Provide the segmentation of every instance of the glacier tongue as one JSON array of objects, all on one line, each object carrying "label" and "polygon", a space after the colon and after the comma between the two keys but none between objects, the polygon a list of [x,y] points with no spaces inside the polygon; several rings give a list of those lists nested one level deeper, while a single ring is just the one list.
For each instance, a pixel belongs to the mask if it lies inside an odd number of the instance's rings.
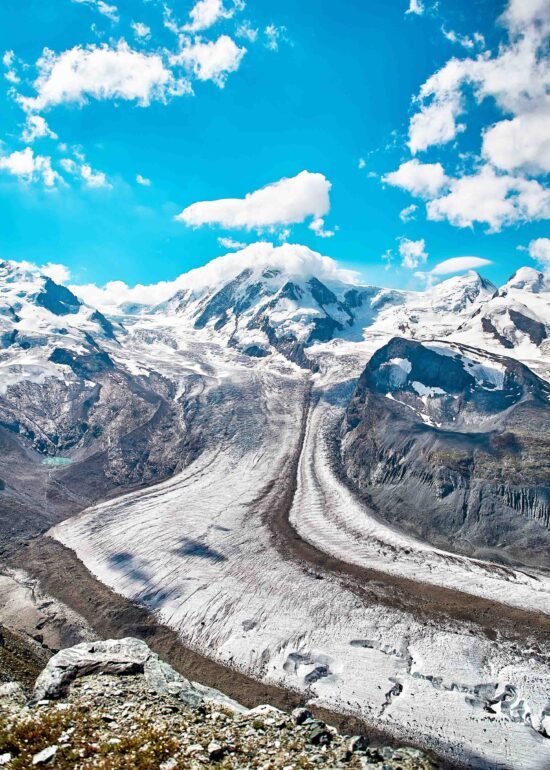
[{"label": "glacier tongue", "polygon": [[[209,365],[208,387],[218,394],[196,418],[205,422],[206,448],[184,471],[157,486],[102,503],[55,527],[50,534],[75,552],[95,575],[115,590],[148,606],[191,646],[266,681],[305,690],[310,701],[355,714],[405,740],[417,740],[456,761],[475,761],[480,768],[513,761],[516,770],[540,770],[541,762],[550,762],[550,744],[540,733],[550,676],[545,664],[504,637],[492,641],[473,624],[449,619],[429,621],[387,602],[363,599],[359,584],[294,558],[269,524],[284,503],[295,471],[297,485],[291,517],[300,535],[330,555],[383,572],[445,586],[542,611],[550,611],[550,582],[446,554],[384,527],[344,489],[335,476],[327,440],[351,386],[339,366],[318,375],[301,447],[300,430],[310,377],[296,368],[249,363],[205,342],[200,356]],[[517,694],[510,708],[500,708],[497,695],[506,688]],[[191,354],[188,366],[197,366]]]}]

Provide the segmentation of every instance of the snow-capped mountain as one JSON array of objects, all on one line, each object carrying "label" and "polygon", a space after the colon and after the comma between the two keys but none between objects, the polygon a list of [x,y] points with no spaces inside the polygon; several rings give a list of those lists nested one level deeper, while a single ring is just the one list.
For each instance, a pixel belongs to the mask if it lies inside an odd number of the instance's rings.
[{"label": "snow-capped mountain", "polygon": [[450,335],[496,293],[496,288],[475,272],[452,278],[422,292],[391,290],[352,282],[353,274],[337,269],[336,263],[305,248],[288,245],[274,248],[267,243],[259,254],[256,243],[254,251],[247,250],[221,258],[190,273],[187,284],[170,299],[146,310],[149,315],[178,318],[198,330],[204,330],[229,345],[253,357],[264,357],[277,351],[301,366],[311,366],[306,348],[335,339],[359,341],[371,335],[389,337],[397,333],[416,338],[425,338]]},{"label": "snow-capped mountain", "polygon": [[124,330],[118,325],[113,325],[102,313],[84,304],[68,289],[42,274],[32,266],[5,261],[0,263],[0,352],[0,392],[20,381],[36,380],[43,382],[46,377],[61,376],[57,364],[64,363],[74,370],[108,364],[108,358],[101,348],[102,341],[117,341],[117,334],[122,335]]},{"label": "snow-capped mountain", "polygon": [[544,355],[550,348],[549,338],[550,332],[550,286],[543,273],[527,266],[517,271],[495,294],[490,300],[483,304],[471,318],[459,327],[454,338],[469,344],[518,355],[526,359],[533,359]]}]

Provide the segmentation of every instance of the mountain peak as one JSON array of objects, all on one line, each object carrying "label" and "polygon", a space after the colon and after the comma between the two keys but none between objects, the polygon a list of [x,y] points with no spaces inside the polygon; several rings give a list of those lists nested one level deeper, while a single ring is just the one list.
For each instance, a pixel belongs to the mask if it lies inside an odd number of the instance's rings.
[{"label": "mountain peak", "polygon": [[539,293],[546,289],[544,273],[534,268],[526,266],[520,268],[513,274],[505,285],[501,288],[500,293],[502,294],[510,289],[518,289],[535,293]]}]

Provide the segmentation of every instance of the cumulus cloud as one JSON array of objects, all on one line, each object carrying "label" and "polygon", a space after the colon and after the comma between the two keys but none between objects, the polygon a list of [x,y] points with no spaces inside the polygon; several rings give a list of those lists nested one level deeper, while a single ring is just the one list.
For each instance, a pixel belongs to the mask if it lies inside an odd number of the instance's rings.
[{"label": "cumulus cloud", "polygon": [[482,150],[483,154],[495,167],[507,171],[523,170],[529,173],[542,174],[550,172],[550,99],[546,99],[532,111],[518,116],[512,119],[504,120],[496,123],[484,133]]},{"label": "cumulus cloud", "polygon": [[382,181],[390,185],[399,187],[421,197],[431,197],[438,193],[441,189],[447,185],[448,179],[441,163],[422,163],[415,159],[402,163],[396,171],[389,173],[382,177]]},{"label": "cumulus cloud", "polygon": [[240,48],[229,35],[222,35],[215,41],[202,42],[198,40],[192,44],[184,47],[181,51],[170,58],[171,65],[181,65],[187,67],[200,80],[205,81],[212,80],[220,89],[224,87],[228,75],[238,69],[243,58],[247,51],[244,47]]},{"label": "cumulus cloud", "polygon": [[428,274],[435,276],[450,275],[470,270],[474,270],[492,264],[490,260],[474,256],[463,256],[447,259],[437,264]]},{"label": "cumulus cloud", "polygon": [[222,19],[227,19],[232,17],[236,11],[244,9],[244,2],[241,0],[234,0],[232,8],[226,9],[223,4],[222,0],[198,0],[190,12],[191,21],[184,29],[195,32],[204,30],[209,28]]},{"label": "cumulus cloud", "polygon": [[175,81],[172,73],[164,64],[162,58],[157,54],[139,52],[130,48],[126,42],[120,41],[115,48],[104,45],[76,46],[58,55],[46,48],[37,63],[39,74],[34,83],[36,97],[19,97],[20,104],[29,111],[39,111],[64,103],[85,103],[89,98],[100,99],[119,99],[135,101],[144,106],[155,100],[165,100],[168,95],[182,93],[190,90],[190,86],[181,80]]},{"label": "cumulus cloud", "polygon": [[54,282],[63,284],[70,280],[71,276],[71,273],[68,267],[62,264],[49,262],[45,265],[38,268],[41,273],[51,278]]},{"label": "cumulus cloud", "polygon": [[399,216],[402,222],[407,222],[415,219],[416,213],[419,207],[415,204],[411,204],[400,211]]},{"label": "cumulus cloud", "polygon": [[425,249],[425,239],[420,239],[416,241],[401,237],[399,245],[399,253],[401,257],[401,265],[408,269],[415,269],[420,265],[426,262],[428,255]]},{"label": "cumulus cloud", "polygon": [[444,144],[454,139],[465,126],[457,120],[466,110],[463,92],[466,86],[472,86],[478,102],[490,97],[502,111],[516,115],[521,115],[535,111],[546,98],[550,75],[548,60],[543,53],[547,34],[550,27],[550,5],[547,0],[532,0],[516,2],[512,0],[501,20],[507,24],[510,36],[508,44],[501,46],[496,55],[483,54],[473,58],[460,59],[452,58],[422,85],[416,103],[419,109],[412,117],[409,128],[409,147],[414,154],[432,146]]},{"label": "cumulus cloud", "polygon": [[41,115],[28,114],[22,135],[23,141],[29,144],[39,138],[45,138],[58,139],[57,134],[50,129],[45,119]]},{"label": "cumulus cloud", "polygon": [[547,31],[550,21],[550,9],[548,0],[511,0],[508,4],[507,8],[501,17],[501,22],[516,32],[524,29],[534,24],[540,25],[543,29]]},{"label": "cumulus cloud", "polygon": [[155,305],[169,300],[177,291],[186,290],[197,292],[230,281],[246,268],[261,271],[268,267],[282,269],[291,279],[302,280],[314,276],[327,283],[338,281],[355,284],[359,281],[358,272],[341,268],[335,260],[320,254],[303,245],[286,243],[278,246],[268,242],[258,242],[249,245],[239,251],[214,259],[206,265],[183,274],[173,281],[166,281],[151,285],[139,285],[131,287],[120,281],[111,282],[100,288],[94,284],[82,285],[71,285],[70,289],[85,302],[106,312],[114,313],[117,307],[129,303],[134,304]]},{"label": "cumulus cloud", "polygon": [[136,181],[139,185],[148,187],[151,186],[151,180],[145,177],[140,174],[136,174]]},{"label": "cumulus cloud", "polygon": [[[477,223],[487,225],[489,231],[495,232],[508,225],[547,218],[550,213],[549,193],[542,179],[533,178],[550,173],[550,65],[546,48],[550,27],[550,0],[510,0],[499,21],[507,28],[508,38],[494,53],[487,51],[464,58],[453,57],[424,82],[413,102],[415,109],[409,124],[408,146],[413,155],[455,140],[466,129],[465,120],[472,105],[490,99],[503,116],[481,130],[479,157],[461,154],[461,170],[453,177],[447,176],[439,163],[421,164],[414,158],[383,178],[384,182],[400,187],[427,200],[427,216],[433,220],[446,220],[458,227],[469,227]],[[476,33],[469,37],[443,31],[447,38],[471,50],[484,45],[483,37]]]},{"label": "cumulus cloud", "polygon": [[439,221],[446,219],[452,224],[459,227],[469,227],[476,223],[487,224],[490,231],[497,232],[504,226],[516,223],[544,219],[550,217],[550,192],[537,181],[514,176],[498,174],[487,164],[472,175],[450,180],[448,194],[428,202],[427,207],[428,219]]},{"label": "cumulus cloud", "polygon": [[310,217],[314,219],[322,218],[329,212],[331,184],[323,174],[303,171],[294,177],[282,179],[263,188],[247,194],[244,198],[236,198],[197,202],[184,209],[176,218],[188,226],[217,225],[228,228],[259,229],[299,223]]},{"label": "cumulus cloud", "polygon": [[529,244],[528,248],[529,254],[533,259],[540,263],[543,267],[548,268],[550,267],[550,238],[543,237],[532,240]]},{"label": "cumulus cloud", "polygon": [[62,181],[61,177],[52,167],[51,158],[46,156],[35,155],[31,147],[26,147],[24,150],[11,152],[11,154],[0,157],[0,170],[8,173],[26,182],[42,182],[46,188],[52,188]]}]

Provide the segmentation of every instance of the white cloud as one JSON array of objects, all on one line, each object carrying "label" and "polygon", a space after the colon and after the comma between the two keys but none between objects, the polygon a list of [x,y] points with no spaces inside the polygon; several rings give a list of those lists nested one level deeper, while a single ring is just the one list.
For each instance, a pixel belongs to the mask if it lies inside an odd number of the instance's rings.
[{"label": "white cloud", "polygon": [[290,237],[291,233],[291,228],[284,228],[279,232],[278,237],[279,243],[283,243],[287,242]]},{"label": "white cloud", "polygon": [[492,264],[490,260],[483,258],[472,256],[463,256],[447,259],[437,264],[428,274],[434,276],[448,275],[463,272],[469,270],[474,270]]},{"label": "white cloud", "polygon": [[209,28],[222,19],[228,19],[232,17],[236,10],[242,10],[244,7],[242,0],[237,0],[233,3],[233,7],[229,9],[225,8],[222,0],[198,0],[190,12],[191,23],[185,26],[186,30],[195,32],[204,30]]},{"label": "white cloud", "polygon": [[145,177],[140,174],[136,174],[136,181],[139,185],[148,187],[151,186],[151,180]]},{"label": "white cloud", "polygon": [[184,209],[176,218],[189,226],[218,225],[229,228],[259,229],[299,223],[310,217],[316,219],[324,217],[330,210],[330,194],[331,184],[323,174],[303,171],[293,178],[286,178],[248,194],[243,198],[226,199],[198,202]]},{"label": "white cloud", "polygon": [[410,192],[415,195],[423,197],[431,197],[438,193],[441,189],[447,185],[448,179],[441,163],[422,163],[415,159],[402,163],[396,171],[389,173],[382,177],[382,181],[393,186],[397,186]]},{"label": "white cloud", "polygon": [[452,58],[423,84],[416,101],[420,108],[411,120],[409,128],[409,147],[413,153],[451,141],[465,126],[456,121],[465,110],[463,91],[467,85],[472,85],[477,102],[490,97],[503,112],[519,115],[534,111],[545,98],[550,81],[550,66],[544,51],[547,33],[550,29],[550,3],[546,0],[513,0],[502,18],[509,26],[510,41],[499,48],[497,54],[492,56],[488,53],[472,58],[460,59]]},{"label": "white cloud", "polygon": [[408,8],[405,13],[407,14],[422,15],[425,9],[422,0],[410,0]]},{"label": "white cloud", "polygon": [[323,238],[330,238],[334,236],[337,228],[334,230],[326,230],[324,218],[320,217],[315,219],[309,224],[309,228],[314,232],[316,236]]},{"label": "white cloud", "polygon": [[102,15],[108,18],[114,23],[119,22],[118,9],[116,6],[107,3],[102,0],[72,0],[72,2],[79,4],[86,5],[95,9]]},{"label": "white cloud", "polygon": [[179,53],[172,56],[170,60],[171,65],[182,65],[193,71],[194,75],[200,80],[204,81],[211,80],[221,88],[225,85],[228,74],[237,70],[247,49],[238,47],[231,37],[222,34],[216,41],[203,42],[197,41],[183,48]]},{"label": "white cloud", "polygon": [[76,161],[70,158],[63,158],[60,162],[63,169],[70,174],[81,179],[84,183],[86,187],[93,188],[103,188],[110,189],[111,185],[108,181],[104,172],[93,170],[91,166],[80,158]]},{"label": "white cloud", "polygon": [[402,222],[407,222],[415,219],[416,213],[419,207],[415,204],[411,204],[400,211],[399,216]]},{"label": "white cloud", "polygon": [[149,26],[144,23],[135,21],[130,24],[135,35],[138,39],[145,40],[149,38],[151,34],[151,30]]},{"label": "white cloud", "polygon": [[58,139],[57,134],[50,129],[46,121],[42,116],[29,114],[27,117],[25,126],[23,130],[22,137],[23,141],[27,143],[31,143],[38,138],[45,138]]},{"label": "white cloud", "polygon": [[537,261],[543,266],[547,268],[550,267],[550,238],[543,237],[532,240],[529,244],[528,248],[529,254],[533,259]]},{"label": "white cloud", "polygon": [[[414,194],[428,199],[427,210],[429,220],[447,219],[453,225],[466,228],[477,222],[487,225],[491,232],[508,225],[547,218],[550,214],[549,194],[542,181],[532,178],[550,172],[550,61],[547,56],[547,38],[550,33],[550,0],[509,0],[506,11],[499,19],[507,27],[508,39],[494,52],[484,51],[476,56],[461,59],[453,57],[425,81],[414,101],[417,110],[410,120],[408,144],[412,154],[453,141],[465,129],[464,118],[471,106],[489,98],[504,117],[481,130],[481,157],[471,156],[475,170],[461,171],[457,178],[446,178],[439,189],[422,188],[400,171],[411,171],[416,167],[405,164],[392,175],[384,176],[384,181],[409,189]],[[476,33],[469,37],[443,31],[448,39],[471,49],[484,44],[482,36]],[[468,156],[460,155],[462,162]]]},{"label": "white cloud", "polygon": [[483,155],[495,166],[506,171],[524,170],[529,173],[542,174],[550,172],[550,99],[547,99],[534,110],[520,115],[512,119],[500,121],[487,130],[483,136]]},{"label": "white cloud", "polygon": [[261,271],[268,267],[281,269],[292,278],[301,279],[316,276],[322,281],[339,281],[355,284],[359,281],[358,272],[341,268],[335,260],[320,254],[302,245],[285,243],[278,246],[268,242],[258,242],[248,245],[244,249],[214,259],[206,265],[183,274],[173,281],[166,281],[151,285],[139,285],[131,287],[120,281],[111,282],[100,288],[94,284],[82,285],[71,285],[70,289],[79,297],[89,304],[105,312],[112,312],[116,307],[126,303],[152,305],[167,301],[178,291],[186,289],[198,291],[230,281],[246,268]]},{"label": "white cloud", "polygon": [[403,267],[410,269],[415,269],[420,265],[426,262],[428,255],[425,249],[425,239],[420,239],[416,241],[401,237],[399,245],[399,253],[401,257],[401,263]]},{"label": "white cloud", "polygon": [[278,51],[280,43],[286,41],[286,27],[282,26],[278,27],[270,23],[264,30],[264,34],[266,38],[265,46],[270,50],[275,52]]},{"label": "white cloud", "polygon": [[361,157],[358,162],[358,168],[361,170],[365,168],[366,167],[366,163],[365,159]]},{"label": "white cloud", "polygon": [[236,37],[250,41],[248,42],[253,43],[257,40],[259,29],[252,27],[250,21],[244,21],[237,27],[235,33]]},{"label": "white cloud", "polygon": [[52,167],[51,162],[51,158],[46,156],[36,155],[30,147],[26,147],[23,151],[15,151],[8,155],[0,157],[0,169],[27,182],[42,182],[46,188],[52,188],[58,183],[62,181],[60,176]]},{"label": "white cloud", "polygon": [[4,76],[7,80],[13,84],[16,84],[20,82],[20,79],[15,70],[15,55],[13,50],[6,50],[2,57],[2,62],[6,70]]},{"label": "white cloud", "polygon": [[446,30],[442,27],[442,32],[445,38],[451,43],[460,45],[468,50],[472,50],[476,48],[483,49],[485,46],[485,40],[483,35],[475,31],[471,36],[459,34],[452,30]]},{"label": "white cloud", "polygon": [[88,98],[134,100],[144,106],[155,100],[165,100],[168,95],[188,92],[190,87],[181,81],[175,81],[171,71],[165,67],[160,55],[143,53],[133,50],[122,40],[115,48],[104,45],[77,46],[60,54],[45,49],[37,64],[39,75],[34,84],[37,93],[35,97],[18,97],[22,106],[29,111],[39,111],[63,103],[85,103]]},{"label": "white cloud", "polygon": [[65,265],[57,263],[50,263],[52,262],[38,268],[41,273],[51,278],[54,282],[63,284],[70,280],[71,276],[71,272]]},{"label": "white cloud", "polygon": [[468,227],[476,223],[488,224],[490,231],[497,232],[504,226],[519,222],[550,218],[550,192],[535,180],[529,180],[509,175],[499,175],[489,166],[484,166],[472,175],[450,180],[449,185],[450,192],[442,197],[436,198],[427,204],[428,219],[435,220],[447,219],[450,223],[459,227]]},{"label": "white cloud", "polygon": [[219,237],[217,240],[219,245],[223,248],[231,251],[240,250],[246,248],[247,244],[242,242],[237,241],[227,237]]},{"label": "white cloud", "polygon": [[507,8],[500,18],[501,22],[511,29],[517,32],[533,24],[540,24],[546,31],[550,23],[550,6],[548,0],[510,0]]},{"label": "white cloud", "polygon": [[413,154],[425,150],[430,146],[446,144],[465,128],[462,124],[457,123],[457,119],[463,110],[463,100],[460,88],[464,78],[464,65],[462,61],[452,58],[444,67],[429,78],[422,86],[416,102],[420,107],[419,111],[412,117],[409,127],[409,148]]}]

